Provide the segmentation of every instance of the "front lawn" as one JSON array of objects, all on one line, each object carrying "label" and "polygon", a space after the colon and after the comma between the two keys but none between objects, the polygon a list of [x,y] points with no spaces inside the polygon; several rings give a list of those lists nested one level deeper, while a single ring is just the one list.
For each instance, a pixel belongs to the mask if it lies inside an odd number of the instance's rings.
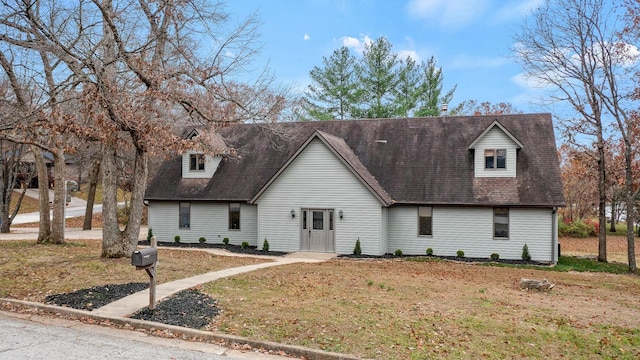
[{"label": "front lawn", "polygon": [[[145,271],[136,271],[128,258],[116,259],[100,259],[101,244],[100,240],[92,240],[68,242],[64,245],[38,245],[33,241],[16,241],[2,240],[0,244],[0,297],[4,297],[43,302],[45,296],[93,287],[97,285],[118,284],[133,282],[148,282],[149,279]],[[159,263],[157,275],[159,284],[212,271],[266,261],[259,259],[216,256],[200,251],[175,250],[160,248],[158,253]]]},{"label": "front lawn", "polygon": [[[321,264],[299,264],[272,268],[210,283],[203,289],[219,301],[224,312],[209,326],[225,333],[381,359],[467,358],[471,359],[540,358],[608,358],[635,359],[640,357],[640,277],[597,273],[556,272],[506,267],[494,267],[444,261],[368,260],[339,259]],[[526,292],[519,289],[520,278],[548,279],[557,286],[549,293]]]}]

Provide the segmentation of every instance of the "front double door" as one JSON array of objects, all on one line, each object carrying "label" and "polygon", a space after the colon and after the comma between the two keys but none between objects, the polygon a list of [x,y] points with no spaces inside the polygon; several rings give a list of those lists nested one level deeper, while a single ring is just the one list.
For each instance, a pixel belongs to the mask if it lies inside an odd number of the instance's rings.
[{"label": "front double door", "polygon": [[333,209],[319,209],[303,208],[301,212],[301,251],[320,252],[335,252],[334,235],[334,229],[335,221]]}]

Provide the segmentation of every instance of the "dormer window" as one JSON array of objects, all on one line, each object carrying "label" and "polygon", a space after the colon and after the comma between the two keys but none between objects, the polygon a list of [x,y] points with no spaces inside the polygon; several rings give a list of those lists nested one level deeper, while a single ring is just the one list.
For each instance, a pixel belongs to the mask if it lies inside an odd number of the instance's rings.
[{"label": "dormer window", "polygon": [[485,169],[506,169],[506,163],[507,149],[486,149],[485,152]]},{"label": "dormer window", "polygon": [[189,170],[192,171],[204,171],[205,169],[205,155],[203,154],[190,154],[190,165]]}]

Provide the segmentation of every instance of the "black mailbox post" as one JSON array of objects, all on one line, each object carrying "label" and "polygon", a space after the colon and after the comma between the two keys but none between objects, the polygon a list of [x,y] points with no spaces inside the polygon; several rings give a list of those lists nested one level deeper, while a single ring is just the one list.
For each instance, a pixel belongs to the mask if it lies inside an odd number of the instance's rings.
[{"label": "black mailbox post", "polygon": [[[136,270],[145,270],[149,276],[150,280],[149,293],[149,309],[153,310],[155,308],[156,296],[156,267],[158,260],[157,247],[153,246],[148,248],[136,250],[131,254],[131,264],[136,267]],[[156,245],[154,238],[151,245]]]}]

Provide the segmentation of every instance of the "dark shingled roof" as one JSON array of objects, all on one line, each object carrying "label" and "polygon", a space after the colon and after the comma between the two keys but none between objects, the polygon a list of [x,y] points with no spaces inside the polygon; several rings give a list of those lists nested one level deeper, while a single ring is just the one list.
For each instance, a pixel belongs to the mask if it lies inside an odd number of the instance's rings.
[{"label": "dark shingled roof", "polygon": [[[564,206],[564,200],[551,114],[518,115],[416,118],[287,123],[280,123],[275,131],[256,124],[231,126],[221,131],[227,145],[237,150],[238,158],[224,158],[212,179],[181,179],[181,156],[165,162],[149,185],[145,196],[146,200],[167,200],[250,201],[312,136],[321,138],[386,205],[395,204],[465,205],[476,206],[525,206],[546,207]],[[523,145],[517,156],[517,178],[474,178],[473,151],[468,148],[495,120]],[[287,140],[277,134],[288,134]]]}]

